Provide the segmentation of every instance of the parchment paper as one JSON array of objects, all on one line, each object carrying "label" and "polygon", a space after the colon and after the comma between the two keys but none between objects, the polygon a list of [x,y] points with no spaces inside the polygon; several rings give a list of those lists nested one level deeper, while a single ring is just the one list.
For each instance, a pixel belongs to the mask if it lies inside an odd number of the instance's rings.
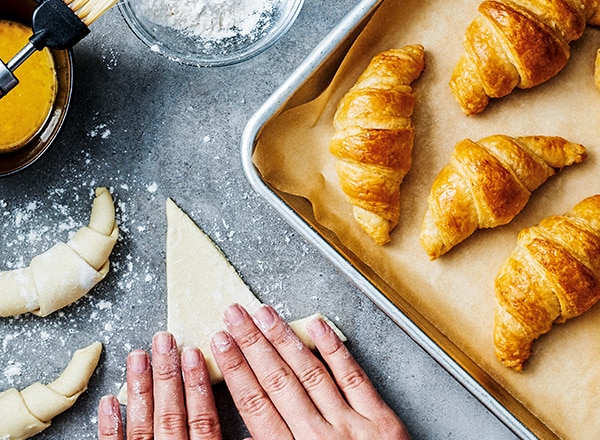
[{"label": "parchment paper", "polygon": [[[600,145],[600,91],[595,88],[593,76],[595,54],[600,44],[600,30],[589,27],[581,39],[572,44],[571,60],[565,69],[550,81],[531,90],[514,92],[510,96],[493,102],[482,115],[468,117],[463,114],[447,86],[450,75],[463,50],[464,30],[475,16],[479,0],[386,0],[351,49],[330,85],[316,100],[284,112],[265,127],[256,147],[254,160],[264,180],[281,191],[309,198],[319,222],[337,235],[342,242],[406,299],[462,350],[561,438],[600,439],[600,306],[596,306],[580,317],[558,326],[535,343],[533,353],[521,374],[505,368],[495,359],[492,338],[494,300],[493,281],[500,266],[515,245],[518,231],[550,215],[564,213],[583,198],[600,193],[599,167]],[[383,50],[415,43],[423,44],[426,50],[426,66],[423,75],[412,85],[418,99],[413,119],[416,129],[412,168],[401,186],[401,219],[392,236],[392,242],[384,247],[376,246],[355,223],[350,207],[339,187],[328,143],[333,132],[332,117],[339,99],[354,83],[373,55]],[[447,161],[456,142],[465,138],[476,140],[497,133],[513,135],[557,135],[586,146],[589,155],[584,163],[567,168],[553,177],[534,193],[527,207],[509,225],[489,230],[481,230],[438,260],[431,262],[419,244],[419,233],[426,206],[426,198],[435,176]]]}]

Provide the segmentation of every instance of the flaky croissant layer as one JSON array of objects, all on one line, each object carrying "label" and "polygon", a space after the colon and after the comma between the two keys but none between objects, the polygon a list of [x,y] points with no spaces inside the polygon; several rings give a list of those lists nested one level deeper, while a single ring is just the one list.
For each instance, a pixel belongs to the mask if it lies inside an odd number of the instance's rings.
[{"label": "flaky croissant layer", "polygon": [[548,217],[535,226],[523,230],[519,233],[517,246],[500,269],[495,281],[496,306],[494,328],[494,339],[496,356],[504,365],[520,371],[530,355],[533,342],[541,335],[550,331],[554,323],[562,323],[587,311],[600,299],[600,194],[583,200],[565,215]]},{"label": "flaky croissant layer", "polygon": [[465,33],[465,52],[454,69],[450,82],[450,88],[465,114],[471,115],[482,112],[487,106],[490,98],[498,98],[508,95],[516,88],[528,89],[544,82],[555,76],[567,63],[570,57],[570,43],[580,38],[587,24],[600,25],[600,3],[596,0],[504,0],[492,1],[483,1],[478,8],[479,16],[471,22]]},{"label": "flaky croissant layer", "polygon": [[539,136],[510,137],[505,135],[494,135],[475,142],[467,139],[457,143],[449,161],[435,178],[427,200],[428,208],[421,227],[420,244],[433,261],[467,238],[478,228],[491,228],[509,223],[526,205],[532,192],[562,167],[583,161],[586,155],[584,147],[559,137]]},{"label": "flaky croissant layer", "polygon": [[333,120],[335,131],[329,146],[331,153],[338,159],[336,167],[341,187],[353,208],[354,218],[373,240],[382,246],[390,240],[390,232],[398,223],[400,212],[400,185],[411,166],[414,129],[411,119],[415,103],[410,84],[419,77],[424,67],[424,48],[418,44],[398,49],[393,49],[380,53],[373,58],[354,86],[340,100]]}]

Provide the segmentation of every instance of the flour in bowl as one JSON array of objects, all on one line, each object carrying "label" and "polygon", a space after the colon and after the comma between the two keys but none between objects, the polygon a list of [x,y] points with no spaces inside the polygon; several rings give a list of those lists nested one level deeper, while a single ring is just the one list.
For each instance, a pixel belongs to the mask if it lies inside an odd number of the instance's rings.
[{"label": "flour in bowl", "polygon": [[247,36],[270,16],[277,0],[142,0],[141,10],[148,19],[159,25],[169,27],[208,40],[220,40],[240,36]]}]

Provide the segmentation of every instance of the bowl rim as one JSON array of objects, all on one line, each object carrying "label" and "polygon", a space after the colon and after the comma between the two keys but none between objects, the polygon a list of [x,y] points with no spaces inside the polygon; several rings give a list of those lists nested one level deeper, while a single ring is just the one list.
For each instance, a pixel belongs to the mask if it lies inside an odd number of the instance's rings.
[{"label": "bowl rim", "polygon": [[[247,46],[244,50],[213,56],[206,55],[199,52],[193,53],[189,52],[183,53],[173,49],[165,44],[156,37],[140,19],[129,1],[119,1],[118,7],[127,25],[136,36],[140,40],[151,50],[173,61],[188,65],[199,67],[221,67],[240,63],[260,54],[269,48],[284,35],[287,33],[296,20],[304,4],[304,0],[280,0],[280,3],[291,1],[291,6],[285,16],[281,18],[276,27],[270,28],[264,37],[259,38]],[[162,28],[162,26],[151,23],[158,28]]]}]

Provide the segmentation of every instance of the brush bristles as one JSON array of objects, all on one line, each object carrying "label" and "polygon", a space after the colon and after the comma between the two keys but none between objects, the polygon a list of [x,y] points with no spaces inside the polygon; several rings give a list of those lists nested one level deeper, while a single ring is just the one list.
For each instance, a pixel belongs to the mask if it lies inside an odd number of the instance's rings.
[{"label": "brush bristles", "polygon": [[88,26],[92,23],[109,9],[116,4],[118,0],[63,0],[76,15]]}]

